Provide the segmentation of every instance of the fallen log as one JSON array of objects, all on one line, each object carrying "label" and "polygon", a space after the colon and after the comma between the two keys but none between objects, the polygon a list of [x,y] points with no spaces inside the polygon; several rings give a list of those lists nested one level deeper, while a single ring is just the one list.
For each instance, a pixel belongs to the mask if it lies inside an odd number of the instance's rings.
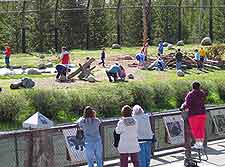
[{"label": "fallen log", "polygon": [[85,63],[83,65],[79,64],[79,68],[75,71],[68,75],[68,79],[71,79],[77,75],[81,72],[86,73],[84,72],[88,70],[90,66],[95,60],[96,59],[92,58],[90,59]]}]

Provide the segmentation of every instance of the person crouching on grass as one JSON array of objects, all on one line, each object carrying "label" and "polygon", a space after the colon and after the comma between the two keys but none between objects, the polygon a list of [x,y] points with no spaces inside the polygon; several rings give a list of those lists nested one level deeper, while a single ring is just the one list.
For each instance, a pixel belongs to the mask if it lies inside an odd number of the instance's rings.
[{"label": "person crouching on grass", "polygon": [[102,142],[100,134],[100,130],[99,130],[101,122],[96,116],[96,111],[92,108],[89,106],[87,106],[84,110],[83,117],[82,117],[77,121],[78,125],[82,128],[84,132],[85,142],[85,147],[86,151],[85,152],[88,164],[88,167],[94,167],[94,164],[96,158],[97,166],[98,167],[103,167],[103,159],[102,155],[103,151]]},{"label": "person crouching on grass", "polygon": [[138,153],[140,150],[139,144],[138,143],[137,124],[136,120],[132,117],[132,109],[130,106],[126,105],[122,108],[121,113],[122,113],[122,117],[118,123],[117,122],[116,133],[119,134],[120,134],[120,138],[118,148],[118,150],[120,154],[120,167],[128,167],[128,158],[130,155],[131,159],[132,164],[133,162],[134,167],[139,167],[138,154]]},{"label": "person crouching on grass", "polygon": [[133,108],[133,116],[137,122],[137,126],[138,140],[141,151],[140,151],[138,156],[139,158],[139,166],[142,167],[150,167],[151,153],[153,138],[153,134],[149,117],[149,115],[145,114],[143,109],[139,105],[135,105]]}]

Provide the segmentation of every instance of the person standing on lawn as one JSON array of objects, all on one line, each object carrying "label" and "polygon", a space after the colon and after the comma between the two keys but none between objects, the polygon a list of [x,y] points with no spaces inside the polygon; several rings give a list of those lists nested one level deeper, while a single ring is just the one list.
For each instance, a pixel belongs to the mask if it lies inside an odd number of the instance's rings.
[{"label": "person standing on lawn", "polygon": [[176,69],[177,71],[182,69],[182,65],[183,55],[180,49],[179,48],[175,56],[176,60]]},{"label": "person standing on lawn", "polygon": [[101,63],[105,69],[105,59],[106,57],[105,48],[102,48],[100,59],[102,61],[98,64],[100,65]]},{"label": "person standing on lawn", "polygon": [[5,44],[5,47],[3,52],[5,59],[6,68],[10,68],[10,61],[11,53],[11,49],[8,44]]}]

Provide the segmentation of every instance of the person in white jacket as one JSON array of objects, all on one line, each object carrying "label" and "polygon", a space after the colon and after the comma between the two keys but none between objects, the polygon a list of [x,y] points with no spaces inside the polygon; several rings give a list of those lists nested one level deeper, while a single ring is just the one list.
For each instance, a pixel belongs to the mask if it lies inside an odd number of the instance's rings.
[{"label": "person in white jacket", "polygon": [[137,127],[138,129],[137,124],[135,120],[132,116],[132,109],[130,106],[126,105],[121,109],[122,117],[118,123],[116,129],[116,133],[119,134],[120,134],[120,139],[118,147],[118,150],[120,154],[120,167],[128,167],[128,158],[130,155],[131,159],[132,164],[133,162],[134,167],[139,167],[138,153],[140,150],[140,148],[138,142]]},{"label": "person in white jacket", "polygon": [[141,106],[137,105],[136,104],[133,108],[133,116],[135,119],[137,123],[138,129],[137,128],[138,136],[138,140],[140,148],[141,149],[138,156],[139,158],[139,166],[142,167],[149,167],[150,165],[151,155],[151,151],[153,136],[153,134],[149,117],[149,115],[145,114],[144,111]]}]

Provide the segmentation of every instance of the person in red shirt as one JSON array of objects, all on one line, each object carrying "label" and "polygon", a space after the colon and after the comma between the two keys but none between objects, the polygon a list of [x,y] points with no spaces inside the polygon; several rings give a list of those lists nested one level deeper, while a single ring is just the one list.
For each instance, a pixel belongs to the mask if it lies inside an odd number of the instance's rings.
[{"label": "person in red shirt", "polygon": [[10,68],[10,59],[11,53],[11,49],[8,44],[6,44],[4,49],[6,50],[3,51],[5,58],[5,60],[6,68]]},{"label": "person in red shirt", "polygon": [[66,47],[62,47],[62,52],[61,53],[60,60],[61,64],[65,65],[68,69],[69,68],[70,60],[70,54],[67,48]]},{"label": "person in red shirt", "polygon": [[189,92],[185,98],[185,105],[184,103],[185,108],[184,108],[187,113],[188,111],[188,120],[191,130],[192,134],[195,139],[196,143],[194,147],[199,149],[203,147],[203,143],[205,138],[205,126],[207,117],[206,115],[205,100],[207,96],[207,91],[204,91],[200,89],[200,83],[196,81],[192,83],[192,91]]}]

